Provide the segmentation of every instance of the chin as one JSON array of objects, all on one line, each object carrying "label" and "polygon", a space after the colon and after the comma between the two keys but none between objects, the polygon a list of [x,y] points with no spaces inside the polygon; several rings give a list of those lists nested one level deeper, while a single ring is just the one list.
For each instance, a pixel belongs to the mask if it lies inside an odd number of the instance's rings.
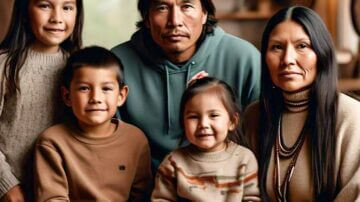
[{"label": "chin", "polygon": [[172,47],[166,47],[165,52],[166,52],[176,55],[176,54],[180,54],[185,51],[182,49],[184,48],[176,47],[170,46]]},{"label": "chin", "polygon": [[201,145],[197,147],[200,148],[202,150],[207,151],[213,149],[213,146],[211,145]]},{"label": "chin", "polygon": [[289,87],[281,88],[283,91],[291,93],[299,92],[305,89],[309,88],[309,86],[295,86],[297,87],[291,86],[293,87]]}]

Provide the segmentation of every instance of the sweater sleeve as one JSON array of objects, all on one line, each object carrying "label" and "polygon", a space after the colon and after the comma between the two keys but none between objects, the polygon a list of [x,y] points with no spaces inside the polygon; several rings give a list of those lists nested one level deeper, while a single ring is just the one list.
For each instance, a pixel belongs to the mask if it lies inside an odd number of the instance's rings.
[{"label": "sweater sleeve", "polygon": [[35,193],[36,201],[47,201],[52,200],[59,201],[69,201],[68,190],[68,185],[66,175],[64,170],[62,166],[62,161],[61,157],[57,151],[52,146],[45,144],[38,143],[35,148],[35,166],[34,170],[35,186]]},{"label": "sweater sleeve", "polygon": [[245,135],[244,136],[247,141],[249,149],[257,156],[259,155],[258,148],[258,140],[259,122],[260,110],[258,101],[257,101],[247,106],[242,115],[240,126],[241,134]]},{"label": "sweater sleeve", "polygon": [[150,149],[148,143],[146,142],[142,148],[142,150],[138,159],[138,164],[136,174],[131,188],[129,201],[145,201],[146,198],[149,198],[152,181],[151,166],[151,160]]},{"label": "sweater sleeve", "polygon": [[20,183],[19,181],[14,175],[11,171],[11,169],[10,165],[6,162],[6,158],[2,152],[0,150],[0,199],[4,195],[12,188]]},{"label": "sweater sleeve", "polygon": [[258,164],[254,154],[253,153],[249,151],[246,155],[250,157],[247,163],[243,168],[244,170],[245,168],[244,181],[244,193],[242,201],[261,201],[260,198],[260,194],[258,184]]},{"label": "sweater sleeve", "polygon": [[[12,188],[20,183],[19,181],[12,172],[10,166],[6,160],[6,159],[5,155],[1,152],[1,147],[0,149],[0,198]],[[4,66],[6,58],[6,56],[4,55],[0,55],[0,116],[1,116],[3,109],[5,92],[6,88],[4,73]]]},{"label": "sweater sleeve", "polygon": [[337,144],[336,153],[337,183],[339,186],[339,192],[334,201],[360,201],[360,103],[347,97],[344,98],[345,95],[341,95],[346,102],[347,103],[343,103],[348,106],[345,110],[343,107],[339,107],[337,129]]},{"label": "sweater sleeve", "polygon": [[157,172],[155,180],[155,185],[154,189],[152,193],[151,201],[153,202],[162,201],[160,202],[169,201],[177,201],[176,183],[175,168],[172,164],[171,162],[172,162],[171,158],[172,158],[171,154],[167,156],[166,156],[163,161],[160,165]]}]

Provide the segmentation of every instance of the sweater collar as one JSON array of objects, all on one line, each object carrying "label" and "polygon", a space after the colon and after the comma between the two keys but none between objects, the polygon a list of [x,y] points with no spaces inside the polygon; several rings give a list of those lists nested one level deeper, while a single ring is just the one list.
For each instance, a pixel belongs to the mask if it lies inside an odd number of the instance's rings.
[{"label": "sweater collar", "polygon": [[65,60],[65,55],[62,50],[57,51],[59,52],[53,53],[44,53],[36,51],[31,48],[29,48],[28,51],[28,57],[29,59],[25,61],[34,62],[41,65],[46,64],[62,64]]},{"label": "sweater collar", "polygon": [[291,112],[299,112],[304,111],[308,109],[309,100],[310,96],[310,88],[308,88],[301,91],[295,92],[287,92],[283,91],[284,102],[285,104],[286,109]]},{"label": "sweater collar", "polygon": [[192,145],[189,145],[185,151],[187,152],[190,157],[197,161],[204,162],[216,162],[223,161],[230,158],[235,150],[237,145],[233,142],[229,141],[229,142],[226,147],[222,150],[214,152],[205,152],[201,150],[199,150],[196,146]]},{"label": "sweater collar", "polygon": [[73,123],[67,123],[69,128],[70,128],[71,133],[74,138],[83,143],[91,145],[100,145],[107,144],[113,142],[118,138],[120,137],[121,127],[122,129],[122,124],[120,120],[116,119],[112,119],[111,122],[116,124],[116,128],[112,135],[105,137],[89,137],[86,133],[81,130],[77,124]]}]

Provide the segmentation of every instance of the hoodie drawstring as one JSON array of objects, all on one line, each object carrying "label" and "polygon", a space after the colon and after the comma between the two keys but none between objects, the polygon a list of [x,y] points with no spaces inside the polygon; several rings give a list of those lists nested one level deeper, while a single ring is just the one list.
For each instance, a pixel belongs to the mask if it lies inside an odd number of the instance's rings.
[{"label": "hoodie drawstring", "polygon": [[[166,93],[167,117],[167,122],[166,131],[168,135],[170,132],[170,120],[171,116],[170,103],[170,95],[169,78],[169,73],[168,68],[165,64],[164,66],[165,71],[166,77],[165,83],[166,81]],[[188,65],[186,73],[185,87],[187,87],[187,84],[190,78],[190,71],[193,64],[194,66],[195,62],[192,62]]]},{"label": "hoodie drawstring", "polygon": [[167,108],[167,124],[166,128],[167,134],[169,134],[170,128],[170,116],[171,118],[170,109],[170,100],[169,79],[169,72],[167,67],[165,64],[165,68],[166,80],[166,98],[167,104],[166,102]]},{"label": "hoodie drawstring", "polygon": [[189,83],[190,75],[190,70],[192,66],[193,63],[194,65],[194,62],[192,62],[188,65],[186,75],[186,79],[185,84],[187,88],[188,81]]}]

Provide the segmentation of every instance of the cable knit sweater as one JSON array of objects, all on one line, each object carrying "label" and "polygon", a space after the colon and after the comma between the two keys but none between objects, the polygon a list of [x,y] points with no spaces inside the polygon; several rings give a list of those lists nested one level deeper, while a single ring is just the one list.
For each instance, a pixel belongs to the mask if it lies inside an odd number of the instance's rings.
[{"label": "cable knit sweater", "polygon": [[[351,201],[360,200],[360,103],[344,94],[340,94],[339,99],[337,120],[336,129],[336,154],[334,158],[335,162],[335,177],[338,191],[336,196],[335,201]],[[311,146],[310,139],[306,138],[304,143],[300,151],[292,177],[289,186],[288,201],[313,201],[313,194],[311,154]],[[308,113],[307,104],[297,107],[296,104],[291,106],[287,105],[287,109],[283,114],[283,121],[282,128],[285,144],[289,146],[294,144],[305,122]],[[257,134],[259,127],[259,116],[260,111],[258,102],[249,105],[245,112],[242,126],[245,133],[251,140],[255,154],[258,147],[256,144]],[[274,166],[274,151],[273,148],[267,174],[266,190],[271,200],[276,202],[273,182]],[[284,97],[293,104],[302,100],[308,100],[308,92],[301,92],[294,95],[284,94]],[[287,169],[292,158],[288,159],[280,159],[280,180],[283,180]]]},{"label": "cable knit sweater", "polygon": [[57,112],[61,107],[61,101],[58,96],[59,91],[58,89],[61,70],[65,64],[65,56],[61,51],[51,54],[45,54],[29,50],[28,57],[19,73],[19,81],[21,93],[11,96],[7,95],[4,74],[4,66],[7,55],[5,54],[0,55],[0,198],[10,189],[21,182],[25,182],[24,178],[27,174],[26,170],[32,166],[29,160],[33,143],[41,131],[54,124],[58,116]]},{"label": "cable knit sweater", "polygon": [[181,199],[186,199],[192,201],[204,201],[208,202],[227,201],[260,201],[259,195],[257,174],[258,168],[256,159],[253,153],[249,150],[232,142],[225,149],[217,152],[202,152],[192,145],[178,149],[172,152],[164,159],[159,168],[157,173],[154,190],[152,196],[152,201],[178,201]]}]

